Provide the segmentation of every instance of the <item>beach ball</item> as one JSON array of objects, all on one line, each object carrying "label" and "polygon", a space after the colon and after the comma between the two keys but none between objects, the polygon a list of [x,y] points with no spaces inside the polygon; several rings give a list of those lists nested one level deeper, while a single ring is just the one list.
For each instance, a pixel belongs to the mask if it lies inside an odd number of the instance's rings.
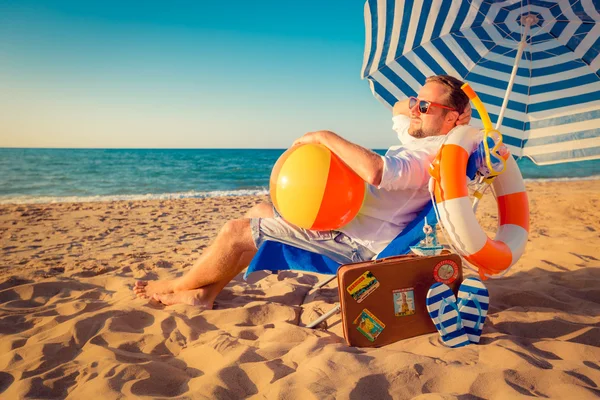
[{"label": "beach ball", "polygon": [[270,181],[270,195],[274,206],[285,220],[299,227],[314,230],[335,230],[345,225],[353,219],[361,208],[365,194],[365,182],[337,156],[326,147],[320,144],[304,144],[292,147],[282,154],[276,163],[272,171]]}]

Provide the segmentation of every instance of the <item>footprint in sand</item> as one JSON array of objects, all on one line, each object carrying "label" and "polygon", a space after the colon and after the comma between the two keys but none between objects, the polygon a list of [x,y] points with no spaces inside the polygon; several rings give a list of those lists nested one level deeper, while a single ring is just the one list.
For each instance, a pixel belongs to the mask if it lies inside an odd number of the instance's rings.
[{"label": "footprint in sand", "polygon": [[155,263],[158,268],[171,268],[173,267],[173,263],[165,260],[161,260]]}]

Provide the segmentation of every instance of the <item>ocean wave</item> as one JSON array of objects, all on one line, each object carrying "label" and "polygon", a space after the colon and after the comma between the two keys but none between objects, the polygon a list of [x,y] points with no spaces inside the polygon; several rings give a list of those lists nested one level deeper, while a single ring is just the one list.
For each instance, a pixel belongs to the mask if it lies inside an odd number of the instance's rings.
[{"label": "ocean wave", "polygon": [[80,196],[0,196],[0,204],[37,204],[60,203],[108,202],[115,201],[131,201],[154,200],[167,200],[193,198],[224,197],[233,196],[244,196],[267,195],[269,190],[263,187],[259,189],[224,190],[205,192],[199,192],[195,191],[172,193],[150,194],[134,194],[112,195]]},{"label": "ocean wave", "polygon": [[600,180],[600,175],[593,175],[595,176],[579,177],[567,177],[545,178],[525,178],[524,181],[533,183],[538,182],[560,182],[577,181]]},{"label": "ocean wave", "polygon": [[[102,202],[121,201],[167,200],[177,199],[219,197],[268,195],[269,192],[267,188],[259,188],[257,189],[222,190],[203,192],[195,191],[153,194],[133,194],[111,195],[81,196],[54,196],[6,195],[0,196],[0,205],[13,204],[34,204],[67,203]],[[596,175],[587,177],[551,178],[527,178],[523,180],[528,183],[545,182],[562,182],[577,181],[600,180],[600,175]]]}]

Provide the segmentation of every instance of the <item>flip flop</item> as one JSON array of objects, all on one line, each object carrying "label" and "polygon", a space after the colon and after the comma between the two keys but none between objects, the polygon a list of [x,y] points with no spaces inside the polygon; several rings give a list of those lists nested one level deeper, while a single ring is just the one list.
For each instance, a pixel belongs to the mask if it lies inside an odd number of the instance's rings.
[{"label": "flip flop", "polygon": [[489,292],[485,286],[479,278],[470,277],[464,280],[459,288],[458,297],[458,306],[459,314],[462,320],[464,328],[471,343],[479,343],[484,323],[486,319],[489,303]]},{"label": "flip flop", "polygon": [[434,323],[436,328],[440,334],[442,342],[447,346],[453,348],[460,347],[471,344],[462,325],[461,317],[458,311],[455,295],[449,287],[443,283],[437,282],[429,289],[426,299],[426,305],[428,312]]}]

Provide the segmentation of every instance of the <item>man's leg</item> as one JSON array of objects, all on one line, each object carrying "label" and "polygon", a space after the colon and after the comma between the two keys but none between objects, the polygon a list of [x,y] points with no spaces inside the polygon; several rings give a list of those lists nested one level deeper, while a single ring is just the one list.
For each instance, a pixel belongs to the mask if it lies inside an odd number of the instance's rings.
[{"label": "man's leg", "polygon": [[275,216],[273,210],[273,205],[267,202],[263,202],[254,206],[246,213],[245,218],[272,218]]},{"label": "man's leg", "polygon": [[[166,305],[181,304],[186,304],[201,307],[207,309],[212,309],[215,300],[217,296],[222,290],[232,279],[227,278],[222,279],[222,280],[198,289],[181,291],[165,294],[154,294],[152,297],[156,300]],[[236,270],[241,272],[250,262],[254,256],[254,252],[245,252],[242,256],[238,264],[235,269]]]},{"label": "man's leg", "polygon": [[[156,294],[166,294],[175,292],[178,290],[189,290],[201,288],[200,286],[178,288],[179,279],[156,281],[137,281],[134,287],[134,291],[138,297],[147,298],[151,297]],[[191,281],[195,274],[201,274],[201,265],[211,262],[210,256],[206,261],[207,253],[218,256],[218,252],[213,249],[218,242],[222,242],[222,235],[226,238],[231,235],[225,231],[232,231],[226,225],[221,231],[213,243],[201,256],[197,261],[191,271],[181,278],[185,284],[188,275],[192,274]],[[245,218],[271,218],[274,216],[272,204],[264,202],[255,206],[246,213]],[[257,250],[254,248],[243,256],[245,257],[240,257],[233,270],[241,271],[248,265]],[[220,279],[216,281],[217,285],[213,286],[213,288],[221,287],[219,291],[238,273],[228,280]],[[230,239],[235,240],[236,238],[230,236]],[[250,232],[249,224],[247,230]],[[246,237],[241,240],[246,240]]]},{"label": "man's leg", "polygon": [[177,279],[160,281],[139,281],[135,283],[134,291],[138,297],[148,298],[157,295],[197,289],[210,285],[215,284],[219,291],[234,277],[245,268],[257,250],[253,240],[250,225],[250,219],[241,219],[228,221],[218,234],[216,239],[202,255],[189,272]]}]

